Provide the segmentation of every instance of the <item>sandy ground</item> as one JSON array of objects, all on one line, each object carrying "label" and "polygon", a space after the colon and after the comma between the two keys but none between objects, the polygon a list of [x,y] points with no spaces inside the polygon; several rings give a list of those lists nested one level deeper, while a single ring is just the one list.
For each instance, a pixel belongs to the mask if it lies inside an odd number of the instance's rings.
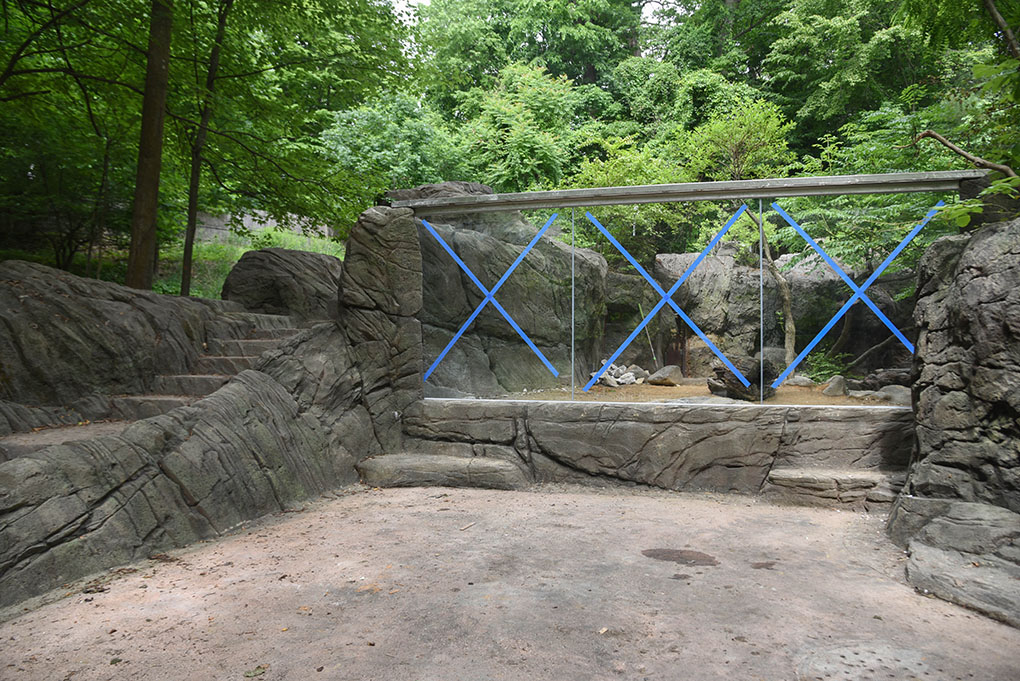
[{"label": "sandy ground", "polygon": [[[594,386],[587,392],[582,392],[582,386],[576,386],[574,394],[574,401],[617,402],[668,402],[679,399],[690,400],[700,398],[710,400],[713,396],[707,387],[705,379],[690,379],[692,384],[676,386],[663,386],[647,384],[634,384],[612,388],[599,384]],[[822,393],[824,386],[805,387],[781,386],[774,395],[764,401],[768,405],[811,405],[889,407],[891,402],[868,399],[853,398],[846,396],[827,396]],[[510,399],[547,400],[571,400],[570,387],[516,393],[506,396]]]},{"label": "sandy ground", "polygon": [[1011,681],[1020,677],[1020,632],[964,609],[914,592],[903,580],[903,554],[883,537],[881,516],[771,505],[743,496],[685,495],[634,488],[601,490],[554,485],[527,492],[437,489],[353,490],[241,528],[231,536],[124,568],[102,579],[68,586],[54,600],[0,624],[0,679],[186,679],[529,680],[648,679],[692,680],[895,679]]}]

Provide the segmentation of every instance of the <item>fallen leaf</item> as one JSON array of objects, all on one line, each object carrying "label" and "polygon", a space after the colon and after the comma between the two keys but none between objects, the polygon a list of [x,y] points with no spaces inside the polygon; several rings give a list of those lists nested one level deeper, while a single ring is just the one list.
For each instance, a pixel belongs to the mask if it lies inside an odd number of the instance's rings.
[{"label": "fallen leaf", "polygon": [[606,627],[601,628],[598,633],[601,635],[606,633],[608,630],[608,628]]},{"label": "fallen leaf", "polygon": [[246,678],[252,678],[260,676],[264,674],[269,668],[269,664],[260,665],[251,670],[245,671],[243,675]]}]

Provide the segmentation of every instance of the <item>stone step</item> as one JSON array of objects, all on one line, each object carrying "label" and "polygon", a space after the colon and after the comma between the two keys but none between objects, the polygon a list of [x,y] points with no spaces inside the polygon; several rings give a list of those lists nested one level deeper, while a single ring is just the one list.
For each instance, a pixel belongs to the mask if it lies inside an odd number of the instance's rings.
[{"label": "stone step", "polygon": [[364,484],[374,487],[430,487],[435,486],[458,487],[472,487],[490,489],[522,489],[530,483],[522,469],[510,461],[484,457],[468,457],[444,455],[414,454],[388,454],[367,459],[356,465]]},{"label": "stone step", "polygon": [[228,340],[213,338],[207,340],[207,352],[212,355],[258,357],[265,352],[277,348],[282,342],[278,339],[236,340]]},{"label": "stone step", "polygon": [[232,312],[222,315],[222,319],[246,324],[255,329],[270,329],[291,328],[295,327],[295,323],[291,317],[287,315],[281,315],[246,312]]},{"label": "stone step", "polygon": [[867,469],[779,468],[770,471],[762,491],[764,497],[777,502],[801,505],[872,510],[887,510],[904,484],[906,472],[902,470]]},{"label": "stone step", "polygon": [[111,398],[111,404],[113,415],[117,418],[132,421],[148,418],[166,413],[180,406],[186,406],[200,398],[190,395],[169,395],[149,394],[147,395],[132,395],[115,397]]},{"label": "stone step", "polygon": [[154,392],[158,394],[177,395],[204,396],[216,391],[229,380],[229,376],[219,375],[162,375],[156,377]]},{"label": "stone step", "polygon": [[304,329],[296,328],[276,328],[274,329],[253,329],[247,335],[247,339],[273,339],[286,340],[301,332]]},{"label": "stone step", "polygon": [[252,368],[258,358],[249,356],[230,356],[214,355],[199,357],[195,365],[196,374],[233,376],[242,371]]},{"label": "stone step", "polygon": [[0,462],[29,454],[49,446],[119,434],[131,423],[127,421],[104,421],[98,422],[48,428],[26,433],[19,433],[0,438]]}]

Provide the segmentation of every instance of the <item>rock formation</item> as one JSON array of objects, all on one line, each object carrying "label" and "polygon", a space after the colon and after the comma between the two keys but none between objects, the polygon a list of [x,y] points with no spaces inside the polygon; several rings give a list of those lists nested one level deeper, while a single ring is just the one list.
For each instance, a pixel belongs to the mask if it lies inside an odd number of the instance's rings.
[{"label": "rock formation", "polygon": [[[225,532],[246,520],[292,506],[301,500],[358,479],[353,465],[368,456],[401,448],[400,412],[421,397],[420,262],[415,224],[409,210],[374,209],[364,213],[348,244],[349,266],[342,272],[340,302],[346,323],[333,321],[315,326],[264,355],[254,370],[245,370],[213,394],[190,405],[132,424],[122,434],[49,447],[0,463],[0,607],[100,569]],[[25,308],[32,310],[65,291],[99,289],[135,327],[146,311],[173,333],[183,334],[176,310],[200,316],[207,303],[157,296],[109,284],[98,284],[16,263],[13,270],[27,274]],[[22,421],[50,413],[6,407],[2,412]],[[49,274],[58,292],[43,295],[45,274]],[[197,321],[192,340],[196,349],[202,342]],[[73,309],[78,298],[67,293],[65,305]],[[83,306],[103,307],[85,294]],[[30,318],[17,327],[32,329]],[[55,375],[66,364],[47,369]],[[126,357],[147,356],[142,349]]]},{"label": "rock formation", "polygon": [[907,574],[915,586],[1020,626],[1020,361],[1020,220],[985,226],[971,236],[944,237],[930,247],[920,263],[916,321],[920,331],[915,360],[913,394],[917,425],[917,446],[906,486],[888,523],[892,537],[911,551]]}]

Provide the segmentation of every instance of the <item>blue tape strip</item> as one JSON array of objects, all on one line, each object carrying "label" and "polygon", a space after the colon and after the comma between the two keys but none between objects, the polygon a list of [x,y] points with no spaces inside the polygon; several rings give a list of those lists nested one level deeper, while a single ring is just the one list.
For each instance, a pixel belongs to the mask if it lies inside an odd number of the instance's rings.
[{"label": "blue tape strip", "polygon": [[672,296],[745,211],[749,209],[743,204],[721,230],[708,244],[667,293],[658,284],[632,256],[590,212],[586,212],[586,216],[653,287],[661,296],[660,300],[642,321],[584,387],[582,391],[587,392],[659,311],[664,305],[669,304],[672,308],[711,349],[746,387],[751,384],[708,338],[688,315],[672,300]]},{"label": "blue tape strip", "polygon": [[554,376],[559,376],[557,371],[505,309],[495,300],[494,295],[533,248],[558,216],[555,212],[506,271],[491,290],[486,289],[463,261],[427,221],[421,220],[424,226],[486,297],[476,308],[424,374],[424,381],[428,378],[485,307],[490,301],[529,347],[538,357]]},{"label": "blue tape strip", "polygon": [[[926,215],[922,222],[913,228],[865,282],[862,286],[858,287],[851,283],[854,293],[851,297],[796,358],[772,384],[772,388],[778,388],[831,329],[847,312],[857,300],[865,299],[864,293],[879,277],[893,261],[937,213],[938,209],[945,204],[941,200]],[[810,244],[833,267],[842,274],[842,270],[811,240]],[[777,204],[773,202],[772,206],[794,226],[798,227]],[[888,326],[892,325],[882,313],[876,309],[872,307]],[[906,339],[902,339],[909,349],[913,352],[913,346]],[[897,338],[902,335],[897,332]]]}]

